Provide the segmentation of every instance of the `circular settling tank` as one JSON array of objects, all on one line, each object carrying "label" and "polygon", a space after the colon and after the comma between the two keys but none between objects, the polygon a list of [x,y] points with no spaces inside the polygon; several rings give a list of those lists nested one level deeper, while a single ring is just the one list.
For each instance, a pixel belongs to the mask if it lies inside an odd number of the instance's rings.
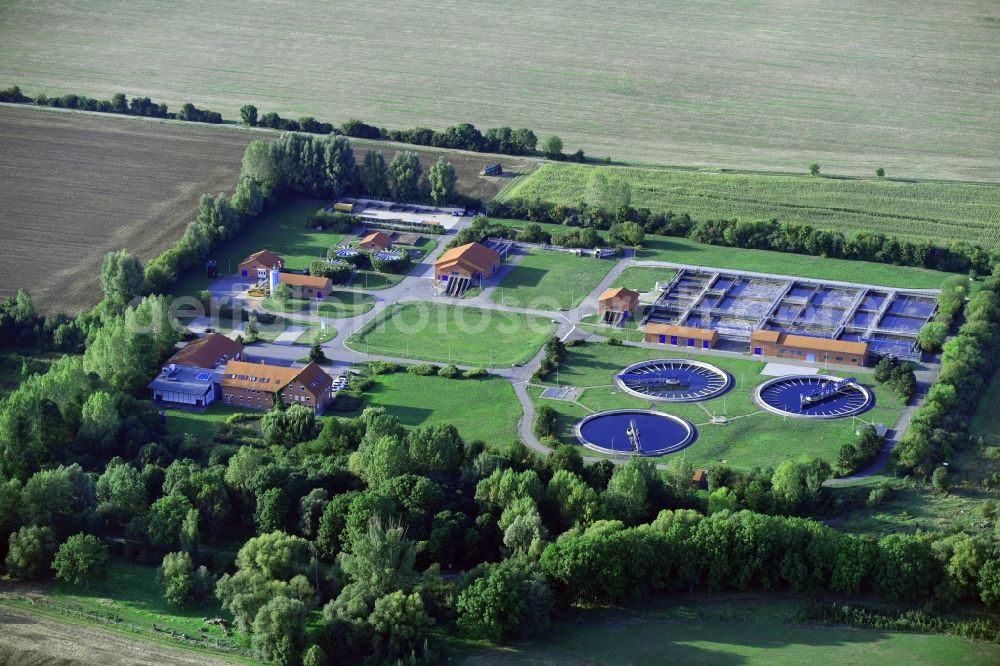
[{"label": "circular settling tank", "polygon": [[651,400],[671,402],[690,402],[706,400],[717,397],[728,391],[733,384],[732,377],[721,369],[706,363],[684,359],[656,359],[630,365],[615,377],[616,384],[627,393],[645,400]]},{"label": "circular settling tank", "polygon": [[845,379],[827,375],[791,375],[772,379],[757,386],[753,394],[754,401],[764,409],[775,414],[798,418],[831,419],[855,416],[868,410],[874,403],[874,395],[866,388],[858,384],[854,378]]},{"label": "circular settling tank", "polygon": [[590,415],[578,423],[575,428],[578,440],[586,447],[606,454],[623,455],[659,456],[669,454],[689,446],[697,438],[697,431],[689,422],[678,417],[653,411],[637,410],[617,410]]}]

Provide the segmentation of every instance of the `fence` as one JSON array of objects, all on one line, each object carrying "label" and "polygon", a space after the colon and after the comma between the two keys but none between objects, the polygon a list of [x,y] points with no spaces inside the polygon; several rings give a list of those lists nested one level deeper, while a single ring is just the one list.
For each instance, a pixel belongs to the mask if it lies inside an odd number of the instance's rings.
[{"label": "fence", "polygon": [[159,637],[171,638],[188,646],[193,646],[208,650],[216,650],[248,657],[254,657],[253,651],[229,643],[216,637],[195,635],[194,636],[165,627],[159,627],[154,623],[147,627],[138,625],[112,613],[102,612],[77,605],[54,601],[48,598],[18,594],[0,595],[0,598],[24,601],[33,606],[38,606],[50,611],[77,618],[108,625],[140,635],[152,633]]}]

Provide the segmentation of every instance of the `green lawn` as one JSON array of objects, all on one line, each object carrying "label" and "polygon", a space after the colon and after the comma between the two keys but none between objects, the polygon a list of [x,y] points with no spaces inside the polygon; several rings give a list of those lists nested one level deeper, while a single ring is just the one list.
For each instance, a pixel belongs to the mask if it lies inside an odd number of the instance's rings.
[{"label": "green lawn", "polygon": [[271,297],[263,298],[260,306],[267,311],[280,313],[285,312],[297,313],[302,312],[311,312],[323,317],[338,319],[359,316],[371,310],[375,303],[374,298],[366,294],[350,290],[333,290],[328,297],[321,301],[291,298],[286,301],[283,305]]},{"label": "green lawn", "polygon": [[971,421],[972,428],[978,433],[987,438],[995,445],[1000,445],[1000,372],[997,372],[982,398],[979,406]]},{"label": "green lawn", "polygon": [[952,274],[918,268],[802,255],[763,250],[741,249],[697,243],[686,238],[647,236],[642,249],[637,252],[636,259],[664,261],[725,269],[742,270],[816,279],[826,279],[899,288],[939,288]]},{"label": "green lawn", "polygon": [[675,270],[667,268],[628,266],[622,272],[616,280],[612,283],[612,287],[622,287],[641,292],[648,292],[654,290],[657,282],[667,282],[676,274]]},{"label": "green lawn", "polygon": [[295,340],[294,344],[299,345],[303,345],[324,344],[334,339],[337,335],[337,331],[333,326],[327,325],[324,327],[310,323],[297,339]]},{"label": "green lawn", "polygon": [[568,252],[534,250],[524,257],[503,280],[491,297],[492,302],[540,310],[570,310],[579,304],[601,281],[615,265],[612,260],[598,260],[591,257],[579,257]]},{"label": "green lawn", "polygon": [[[505,445],[518,439],[517,425],[522,413],[510,383],[498,376],[484,379],[447,379],[435,376],[424,377],[402,372],[393,374],[374,376],[374,387],[365,393],[364,407],[378,406],[397,416],[406,426],[418,426],[442,423],[453,424],[467,442],[480,439],[490,445]],[[358,412],[338,415],[351,417],[360,414],[360,408]]]},{"label": "green lawn", "polygon": [[[795,459],[805,456],[822,458],[834,465],[842,443],[854,439],[856,424],[852,419],[821,421],[787,419],[762,411],[751,400],[751,390],[767,378],[759,374],[765,363],[744,357],[696,356],[691,357],[714,365],[730,373],[734,379],[734,388],[721,397],[698,403],[651,403],[626,394],[613,385],[614,374],[631,363],[654,358],[689,356],[672,349],[654,350],[632,347],[614,347],[601,343],[588,343],[569,348],[567,359],[560,368],[558,379],[560,385],[587,387],[575,405],[561,401],[539,398],[540,390],[532,393],[536,405],[545,404],[560,412],[560,440],[567,443],[576,443],[571,426],[583,415],[604,410],[629,408],[656,409],[688,420],[698,428],[698,439],[683,453],[693,464],[701,466],[723,461],[736,468],[773,467],[788,459]],[[876,406],[860,417],[868,422],[893,425],[902,409],[900,402],[892,393],[874,384],[869,375],[862,375],[862,381],[876,395]],[[725,416],[729,421],[724,424],[711,424],[712,416]],[[552,384],[557,379],[553,374],[547,383]]]},{"label": "green lawn", "polygon": [[[642,248],[636,254],[636,261],[660,261],[725,269],[752,271],[807,278],[837,280],[899,288],[937,288],[953,274],[919,268],[895,266],[869,262],[826,258],[771,251],[734,248],[697,243],[685,238],[647,235]],[[492,221],[519,228],[531,223],[522,220],[494,219]],[[562,225],[540,225],[548,232],[566,231]],[[665,268],[661,280],[669,280],[673,269]],[[601,231],[602,239],[607,235]]]},{"label": "green lawn", "polygon": [[89,591],[84,585],[74,586],[58,581],[53,584],[50,597],[58,603],[80,611],[90,611],[101,617],[115,617],[147,629],[153,624],[162,629],[170,629],[192,636],[200,635],[233,647],[245,647],[247,642],[243,637],[235,633],[227,638],[221,629],[214,625],[203,624],[203,617],[225,617],[231,620],[231,616],[221,608],[214,595],[209,596],[204,608],[178,609],[167,604],[163,596],[163,591],[156,579],[157,567],[115,560],[108,567],[106,575],[102,578],[91,580]]},{"label": "green lawn", "polygon": [[189,433],[204,441],[210,440],[229,416],[238,413],[255,413],[229,406],[220,402],[214,402],[203,412],[192,412],[169,409],[165,410],[166,416],[166,430],[168,434],[182,436]]},{"label": "green lawn", "polygon": [[607,325],[602,323],[596,314],[584,316],[577,324],[578,328],[586,332],[602,336],[608,338],[612,338],[627,341],[639,342],[643,340],[644,336],[643,332],[638,329],[639,320],[635,319],[628,322],[623,327],[616,327]]},{"label": "green lawn", "polygon": [[970,641],[946,635],[919,634],[797,624],[792,621],[804,601],[746,595],[728,595],[724,597],[685,598],[681,601],[650,603],[637,608],[613,608],[576,611],[549,627],[541,638],[497,648],[460,650],[458,662],[459,666],[585,666],[651,666],[655,664],[700,664],[726,666],[750,664],[870,664],[893,663],[917,666],[947,664],[995,664],[1000,658],[1000,647],[994,644]]},{"label": "green lawn", "polygon": [[953,182],[919,182],[872,178],[852,179],[752,173],[710,173],[660,168],[599,167],[565,164],[547,164],[501,192],[499,199],[541,200],[576,207],[581,202],[613,210],[624,203],[658,212],[671,211],[700,220],[721,219],[776,220],[844,231],[863,230],[942,242],[962,240],[1000,249],[1000,186]]},{"label": "green lawn", "polygon": [[420,302],[416,303],[395,304],[377,316],[347,340],[348,347],[359,352],[473,366],[500,367],[528,361],[538,352],[545,340],[555,332],[557,326],[545,318],[482,309]]},{"label": "green lawn", "polygon": [[[281,256],[287,269],[300,270],[307,268],[313,260],[325,257],[329,248],[340,243],[345,238],[344,234],[309,229],[305,226],[309,216],[317,210],[329,204],[327,200],[292,197],[281,201],[273,208],[268,210],[232,239],[212,254],[217,261],[220,276],[235,274],[240,261],[256,251],[267,249]],[[201,290],[206,289],[210,282],[203,269],[199,268],[181,276],[170,292],[176,296],[197,294]]]}]

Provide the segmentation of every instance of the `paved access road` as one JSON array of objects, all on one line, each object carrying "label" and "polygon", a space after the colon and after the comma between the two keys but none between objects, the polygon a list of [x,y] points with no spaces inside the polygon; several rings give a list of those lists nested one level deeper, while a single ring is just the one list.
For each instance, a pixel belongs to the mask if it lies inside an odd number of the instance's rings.
[{"label": "paved access road", "polygon": [[[335,372],[342,371],[357,363],[372,360],[392,361],[402,363],[418,363],[424,361],[404,357],[369,354],[348,348],[345,343],[348,337],[393,304],[409,302],[429,302],[540,316],[551,319],[557,326],[556,335],[563,340],[577,339],[602,341],[606,338],[579,329],[576,325],[583,316],[596,313],[597,296],[614,282],[628,266],[660,266],[666,268],[706,268],[668,262],[636,261],[631,251],[626,251],[607,275],[572,311],[557,311],[502,305],[492,301],[491,296],[502,279],[521,258],[516,250],[486,288],[474,297],[465,299],[443,296],[433,277],[433,263],[444,251],[450,237],[469,225],[469,218],[463,218],[455,227],[439,239],[439,246],[428,255],[397,285],[378,290],[356,290],[373,298],[376,302],[370,311],[354,317],[335,319],[323,317],[323,321],[337,330],[337,337],[321,346]],[[551,450],[537,438],[532,429],[535,418],[535,409],[527,391],[530,379],[541,363],[545,351],[540,350],[530,361],[520,366],[488,368],[491,374],[502,377],[511,383],[523,412],[518,428],[521,439],[538,454],[547,455]],[[247,348],[248,358],[291,364],[307,354],[303,346],[268,343],[255,343]],[[910,403],[890,432],[886,447],[875,464],[860,474],[826,482],[831,485],[847,483],[854,479],[878,473],[886,464],[892,447],[905,430],[916,406]],[[215,297],[237,299],[247,310],[259,310],[259,300],[242,298],[238,295],[248,286],[241,279],[226,278],[215,281],[210,290]],[[937,373],[937,368],[931,367],[918,371],[918,381],[924,394]],[[283,313],[286,319],[319,322],[321,318],[312,313]],[[660,350],[658,345],[641,342],[623,344]],[[606,458],[587,456],[585,460],[592,462]],[[615,463],[625,462],[627,457],[612,458]],[[713,352],[731,356],[734,352]]]}]

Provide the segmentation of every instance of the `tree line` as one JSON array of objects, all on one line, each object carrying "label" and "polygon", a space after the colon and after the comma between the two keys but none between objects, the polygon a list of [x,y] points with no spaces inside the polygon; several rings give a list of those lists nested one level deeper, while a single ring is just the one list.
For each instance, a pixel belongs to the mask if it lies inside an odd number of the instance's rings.
[{"label": "tree line", "polygon": [[[284,118],[273,112],[260,115],[255,105],[248,104],[241,107],[241,122],[248,126],[321,134],[332,134],[370,140],[385,140],[416,145],[514,155],[534,155],[538,140],[534,132],[526,128],[513,129],[509,127],[491,128],[482,132],[473,125],[465,122],[439,131],[420,127],[404,130],[390,130],[372,125],[356,119],[349,119],[339,126],[321,122],[311,117],[304,117],[297,120]],[[561,141],[558,150],[561,156]]]},{"label": "tree line", "polygon": [[57,97],[48,97],[43,93],[34,98],[24,95],[17,85],[0,91],[0,102],[23,104],[33,104],[39,106],[125,115],[149,117],[215,124],[223,123],[222,115],[215,111],[199,109],[191,103],[185,103],[180,112],[169,112],[167,104],[157,104],[148,97],[135,97],[128,100],[124,93],[115,93],[110,100],[102,100],[74,94],[68,94]]},{"label": "tree line", "polygon": [[491,217],[519,219],[581,228],[611,229],[613,225],[631,222],[639,225],[646,234],[684,237],[701,243],[749,249],[761,249],[790,253],[919,267],[949,272],[989,275],[996,257],[980,246],[952,240],[944,247],[927,240],[912,241],[876,232],[856,231],[846,234],[837,230],[819,229],[805,224],[781,222],[774,220],[747,221],[729,220],[694,220],[689,215],[670,212],[653,213],[648,209],[622,205],[613,211],[581,202],[576,208],[537,200],[512,199],[503,201],[491,201],[486,206],[486,213]]},{"label": "tree line", "polygon": [[[417,145],[520,156],[537,154],[538,138],[531,129],[503,127],[480,130],[470,123],[463,123],[440,130],[420,127],[402,130],[391,130],[354,119],[346,120],[338,126],[306,115],[297,119],[284,118],[276,112],[261,113],[253,103],[241,106],[239,122],[247,126],[322,135],[338,135],[371,140],[384,140]],[[74,94],[51,98],[41,94],[34,98],[24,94],[17,85],[0,91],[0,102],[45,106],[101,112],[175,119],[216,124],[225,122],[223,117],[219,112],[198,109],[188,102],[179,113],[170,113],[166,104],[154,104],[148,97],[134,98],[128,103],[123,93],[116,93],[111,100],[100,100]],[[564,154],[562,140],[556,136],[550,136],[542,143],[540,153],[549,159],[585,162],[585,155],[582,149],[568,155]]]},{"label": "tree line", "polygon": [[957,452],[967,449],[974,439],[969,429],[969,419],[979,403],[983,392],[1000,365],[1000,347],[996,344],[1000,336],[1000,264],[993,275],[985,280],[979,292],[972,296],[964,306],[964,320],[955,336],[943,344],[940,373],[920,407],[916,410],[905,436],[893,449],[893,457],[903,470],[914,472],[926,478],[934,474],[947,477],[947,469],[940,465],[952,459]]},{"label": "tree line", "polygon": [[[205,195],[201,198],[196,219],[187,226],[180,239],[146,265],[144,290],[148,293],[162,293],[182,272],[201,266],[215,250],[262,212],[287,194],[317,197],[336,198],[347,195],[365,195],[402,201],[431,201],[437,204],[448,203],[462,196],[455,191],[457,181],[453,166],[442,156],[424,175],[419,156],[409,151],[399,151],[388,163],[379,151],[368,150],[361,165],[356,162],[350,142],[344,137],[317,137],[287,132],[272,141],[253,141],[245,150],[238,182],[232,195]],[[355,218],[351,216],[341,217],[337,214],[317,213],[309,221],[329,228],[341,228]]]}]

